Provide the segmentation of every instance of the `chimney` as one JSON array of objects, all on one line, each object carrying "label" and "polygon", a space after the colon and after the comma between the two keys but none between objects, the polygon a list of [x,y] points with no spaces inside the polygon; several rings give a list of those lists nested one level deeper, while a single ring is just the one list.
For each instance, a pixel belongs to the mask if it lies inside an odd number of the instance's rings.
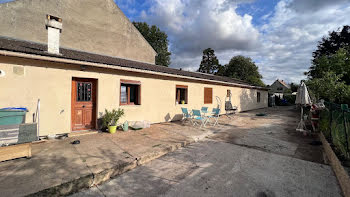
[{"label": "chimney", "polygon": [[61,18],[49,15],[47,15],[46,22],[46,26],[48,33],[48,53],[56,54],[60,54],[59,48],[60,46],[60,34],[62,30],[62,20]]}]

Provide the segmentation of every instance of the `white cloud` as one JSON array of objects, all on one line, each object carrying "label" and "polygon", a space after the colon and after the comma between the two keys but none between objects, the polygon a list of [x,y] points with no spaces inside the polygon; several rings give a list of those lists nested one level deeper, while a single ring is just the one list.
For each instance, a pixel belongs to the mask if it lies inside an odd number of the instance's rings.
[{"label": "white cloud", "polygon": [[239,16],[235,11],[237,4],[235,1],[221,0],[154,0],[154,5],[147,12],[142,15],[143,19],[157,25],[166,30],[170,36],[172,43],[172,51],[176,54],[182,54],[190,56],[194,54],[200,54],[203,49],[211,47],[219,51],[230,49],[234,49],[241,50],[253,48],[258,44],[259,32],[251,23],[252,17],[249,15]]},{"label": "white cloud", "polygon": [[177,0],[152,0],[152,6],[141,15],[142,19],[152,24],[156,24],[168,33],[171,42],[172,60],[172,67],[195,71],[198,67],[200,62],[203,49],[210,47],[214,49],[222,64],[226,64],[233,55],[243,55],[251,57],[257,63],[266,83],[269,84],[278,78],[291,82],[298,82],[304,77],[303,72],[307,71],[312,57],[312,51],[316,49],[317,42],[331,31],[350,23],[350,4],[343,0],[317,0],[317,6],[314,0],[310,1],[294,0],[282,0],[278,3],[273,11],[261,19],[265,24],[259,27],[252,25],[252,16],[247,14],[242,16],[235,13],[238,3],[253,1],[248,0]]},{"label": "white cloud", "polygon": [[253,59],[261,59],[259,65],[266,82],[270,83],[277,78],[284,79],[291,82],[298,82],[305,77],[303,76],[303,72],[307,71],[310,65],[312,57],[312,53],[316,48],[318,42],[323,36],[327,36],[329,31],[335,30],[342,26],[350,23],[350,6],[342,3],[328,7],[324,7],[313,12],[307,12],[301,13],[291,7],[292,3],[300,3],[298,2],[289,2],[288,0],[279,2],[275,9],[275,13],[268,24],[263,25],[259,30],[264,33],[262,42],[264,46],[263,48],[259,49]]}]

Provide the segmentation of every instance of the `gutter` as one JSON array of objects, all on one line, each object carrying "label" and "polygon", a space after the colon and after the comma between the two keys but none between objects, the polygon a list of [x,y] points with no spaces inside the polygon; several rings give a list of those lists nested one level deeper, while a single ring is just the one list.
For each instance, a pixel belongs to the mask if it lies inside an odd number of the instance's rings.
[{"label": "gutter", "polygon": [[136,69],[134,68],[130,68],[119,66],[106,64],[96,63],[89,62],[76,60],[53,57],[37,55],[8,51],[4,50],[0,50],[0,55],[7,56],[15,57],[32,59],[39,60],[55,62],[72,64],[81,65],[91,66],[96,67],[112,69],[124,71],[142,73],[156,75],[171,77],[183,79],[189,79],[199,81],[203,81],[213,83],[217,83],[227,85],[234,87],[238,87],[250,89],[254,89],[268,91],[268,89],[267,88],[248,85],[245,85],[234,83],[225,82],[221,81],[204,79],[179,75],[170,74],[152,71]]}]

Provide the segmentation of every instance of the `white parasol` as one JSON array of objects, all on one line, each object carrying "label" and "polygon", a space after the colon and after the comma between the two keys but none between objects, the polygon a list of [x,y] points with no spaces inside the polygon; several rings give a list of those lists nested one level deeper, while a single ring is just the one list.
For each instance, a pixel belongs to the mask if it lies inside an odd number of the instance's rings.
[{"label": "white parasol", "polygon": [[306,105],[311,105],[312,103],[310,96],[308,92],[308,90],[304,82],[303,81],[298,89],[295,104],[297,104],[301,106],[301,119],[296,130],[302,132],[308,131],[306,129],[306,127],[303,118],[303,107],[308,106]]}]

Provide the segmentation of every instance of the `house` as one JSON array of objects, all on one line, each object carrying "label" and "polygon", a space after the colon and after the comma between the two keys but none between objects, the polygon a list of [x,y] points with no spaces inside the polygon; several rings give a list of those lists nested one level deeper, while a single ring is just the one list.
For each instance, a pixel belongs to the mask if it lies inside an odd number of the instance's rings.
[{"label": "house", "polygon": [[223,106],[228,93],[230,92],[232,104],[238,106],[238,111],[244,111],[267,107],[268,92],[266,88],[254,86],[247,83],[229,78],[186,71],[155,65],[155,59],[156,53],[148,43],[112,0],[17,0],[12,2],[0,4],[0,16],[2,20],[0,26],[0,108],[7,107],[22,106],[27,107],[29,111],[26,116],[26,122],[31,122],[36,111],[38,98],[41,102],[40,115],[40,136],[67,133],[82,130],[97,129],[97,120],[105,109],[121,108],[125,110],[125,115],[122,121],[127,120],[135,121],[145,120],[155,123],[181,119],[181,106],[190,109],[200,109],[203,105],[212,108],[218,105]]},{"label": "house", "polygon": [[290,91],[290,86],[283,80],[281,80],[277,79],[269,88],[269,93],[273,95],[282,96],[283,98],[283,93],[290,92],[291,90]]}]

